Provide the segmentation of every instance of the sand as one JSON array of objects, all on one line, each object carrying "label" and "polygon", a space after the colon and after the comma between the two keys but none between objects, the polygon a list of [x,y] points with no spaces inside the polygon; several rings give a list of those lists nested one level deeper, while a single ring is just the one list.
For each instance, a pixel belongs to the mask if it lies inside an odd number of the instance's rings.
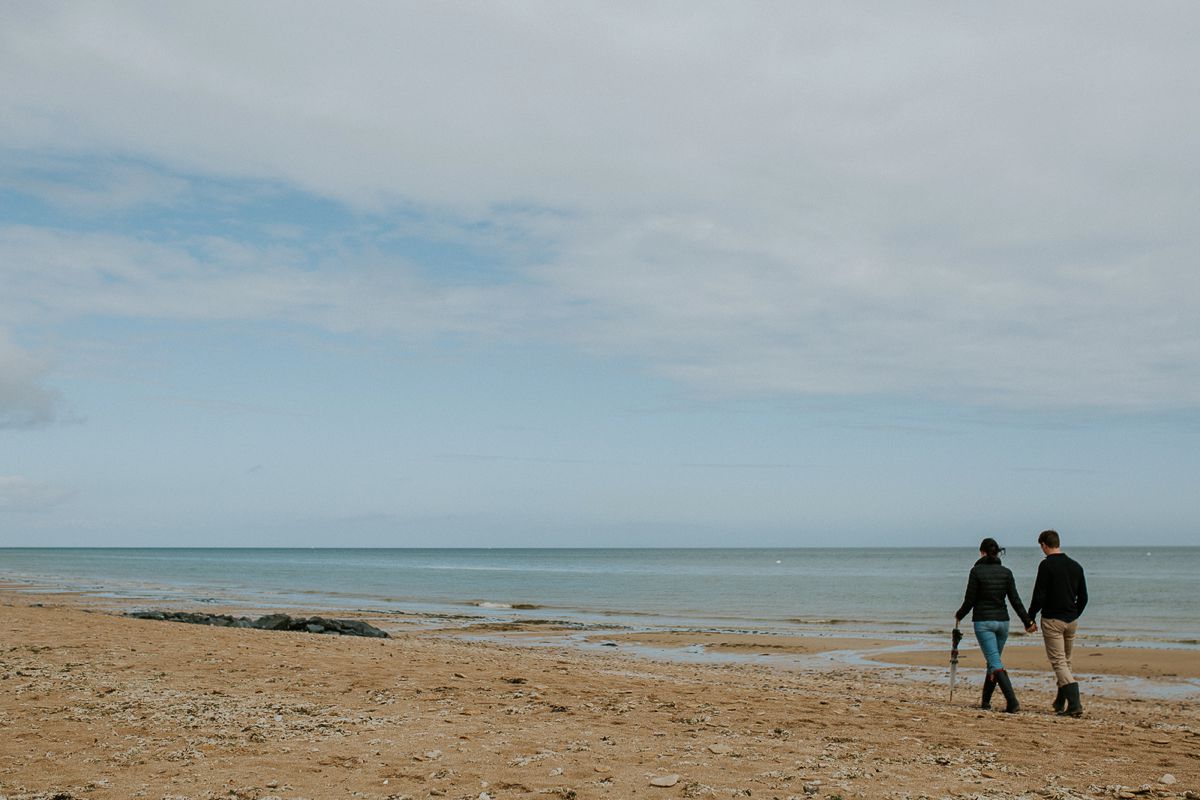
[{"label": "sand", "polygon": [[[706,652],[756,654],[766,656],[808,656],[837,651],[851,651],[857,656],[879,663],[943,668],[949,662],[949,637],[943,646],[928,650],[928,644],[889,639],[724,633],[717,634],[689,631],[607,634],[588,638],[595,641],[609,640],[621,643],[664,648],[703,648]],[[1200,679],[1200,651],[1190,648],[1167,649],[1097,645],[1082,643],[1075,648],[1072,661],[1078,673],[1161,679],[1165,678]],[[1004,652],[1005,665],[1012,670],[1047,670],[1048,666],[1040,634],[1022,635],[1011,636]],[[984,670],[985,662],[968,627],[963,627],[965,637],[960,646],[960,671]]]},{"label": "sand", "polygon": [[[1057,718],[1049,710],[1050,690],[1024,692],[1025,712],[1015,715],[977,710],[978,679],[965,667],[965,689],[948,702],[944,685],[903,680],[893,668],[834,667],[785,670],[754,664],[720,666],[649,661],[628,656],[621,647],[590,651],[469,641],[404,625],[388,640],[206,627],[119,617],[73,597],[41,597],[0,591],[0,796],[12,800],[87,798],[527,798],[723,798],[1160,797],[1200,798],[1200,703],[1093,696],[1084,691],[1086,715],[1080,719]],[[808,645],[813,653],[836,642],[818,639]],[[1147,665],[1165,653],[1147,650]]]}]

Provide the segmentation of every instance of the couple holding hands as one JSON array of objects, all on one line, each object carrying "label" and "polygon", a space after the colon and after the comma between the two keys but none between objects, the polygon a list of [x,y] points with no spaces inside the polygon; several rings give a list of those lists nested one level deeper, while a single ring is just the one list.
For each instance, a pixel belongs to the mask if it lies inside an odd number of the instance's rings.
[{"label": "couple holding hands", "polygon": [[1041,532],[1037,540],[1045,557],[1039,566],[1028,613],[1021,602],[1011,570],[1001,564],[1000,557],[1005,551],[993,538],[985,538],[980,545],[980,558],[971,569],[963,603],[955,614],[955,627],[972,610],[974,633],[987,662],[987,674],[983,688],[981,708],[989,710],[992,696],[998,685],[1006,701],[1005,712],[1014,713],[1019,710],[1019,702],[1000,657],[1009,633],[1009,616],[1006,602],[1010,602],[1029,634],[1040,630],[1035,618],[1040,611],[1042,617],[1041,628],[1047,656],[1056,676],[1058,691],[1053,707],[1057,714],[1076,717],[1082,714],[1078,683],[1071,672],[1071,655],[1079,618],[1088,600],[1083,568],[1062,552],[1059,534],[1051,529]]}]

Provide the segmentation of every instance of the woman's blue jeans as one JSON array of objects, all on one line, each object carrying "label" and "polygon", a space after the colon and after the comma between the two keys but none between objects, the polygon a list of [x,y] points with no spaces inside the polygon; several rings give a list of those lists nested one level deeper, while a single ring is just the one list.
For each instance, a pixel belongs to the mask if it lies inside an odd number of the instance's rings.
[{"label": "woman's blue jeans", "polygon": [[989,676],[996,671],[1004,668],[1001,659],[1001,655],[1008,636],[1009,628],[1009,621],[973,621],[975,635],[987,663],[987,672]]}]

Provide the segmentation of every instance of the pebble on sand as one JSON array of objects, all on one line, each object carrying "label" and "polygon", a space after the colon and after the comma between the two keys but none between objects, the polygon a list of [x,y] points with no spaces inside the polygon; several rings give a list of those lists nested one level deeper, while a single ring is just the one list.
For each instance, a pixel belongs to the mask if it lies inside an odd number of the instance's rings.
[{"label": "pebble on sand", "polygon": [[650,785],[652,786],[665,788],[675,786],[681,777],[677,774],[672,774],[670,775],[660,776],[650,779]]}]

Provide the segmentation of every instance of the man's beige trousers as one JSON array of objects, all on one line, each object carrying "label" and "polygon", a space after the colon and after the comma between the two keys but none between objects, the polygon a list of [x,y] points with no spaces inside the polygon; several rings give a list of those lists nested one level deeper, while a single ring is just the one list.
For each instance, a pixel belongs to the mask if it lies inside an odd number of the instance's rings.
[{"label": "man's beige trousers", "polygon": [[1071,656],[1079,620],[1069,622],[1042,617],[1041,627],[1047,656],[1056,675],[1057,685],[1061,687],[1075,682],[1071,667]]}]

